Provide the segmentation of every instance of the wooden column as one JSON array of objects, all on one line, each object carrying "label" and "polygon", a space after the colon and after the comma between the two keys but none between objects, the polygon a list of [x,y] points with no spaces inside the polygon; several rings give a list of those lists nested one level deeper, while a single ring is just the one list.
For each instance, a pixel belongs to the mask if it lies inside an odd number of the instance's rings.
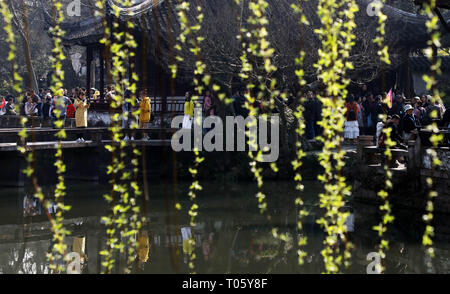
[{"label": "wooden column", "polygon": [[104,67],[105,65],[104,58],[105,50],[103,46],[99,49],[100,67],[100,87],[99,92],[100,90],[100,101],[104,101],[105,94],[104,92],[105,86],[104,79],[105,71]]},{"label": "wooden column", "polygon": [[97,58],[96,53],[98,52],[96,52],[93,47],[92,52],[93,52],[93,56],[90,66],[91,64],[91,69],[90,84],[90,88],[95,88],[96,86],[96,67],[97,61],[96,63]]},{"label": "wooden column", "polygon": [[93,57],[93,51],[91,46],[90,45],[87,47],[86,60],[86,87],[88,94],[91,87],[91,68]]}]

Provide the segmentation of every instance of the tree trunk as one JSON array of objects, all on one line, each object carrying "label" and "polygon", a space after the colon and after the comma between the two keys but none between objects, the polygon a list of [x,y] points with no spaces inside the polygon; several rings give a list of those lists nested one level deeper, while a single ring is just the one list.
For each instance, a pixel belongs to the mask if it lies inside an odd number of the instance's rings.
[{"label": "tree trunk", "polygon": [[[38,89],[38,85],[36,75],[31,60],[31,54],[29,42],[28,20],[25,0],[22,0],[22,10],[20,14],[21,18],[19,17],[16,8],[12,2],[9,2],[9,6],[14,17],[14,21],[13,22],[23,41],[25,54],[26,63],[27,67],[28,81],[26,86],[28,91],[34,89],[37,93]],[[21,19],[23,20],[23,28],[20,21],[20,20]]]},{"label": "tree trunk", "polygon": [[36,75],[31,60],[31,54],[30,49],[28,32],[29,32],[28,28],[28,24],[26,7],[25,0],[22,0],[22,12],[24,24],[24,31],[23,29],[24,34],[22,34],[23,39],[25,47],[26,62],[27,66],[28,78],[28,90],[32,90],[32,89],[38,92],[38,85]]}]

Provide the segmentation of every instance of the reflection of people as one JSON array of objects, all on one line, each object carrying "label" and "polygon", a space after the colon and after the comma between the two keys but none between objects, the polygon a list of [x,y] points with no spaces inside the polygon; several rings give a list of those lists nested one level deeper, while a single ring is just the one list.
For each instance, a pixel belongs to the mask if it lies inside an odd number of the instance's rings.
[{"label": "reflection of people", "polygon": [[194,250],[193,245],[193,239],[192,232],[190,227],[185,227],[181,228],[181,231],[183,243],[183,253],[185,254],[184,261],[186,264],[187,262],[187,256],[192,254]]},{"label": "reflection of people", "polygon": [[206,261],[210,259],[210,254],[211,250],[212,240],[213,240],[211,235],[212,233],[208,236],[208,238],[205,237],[202,242],[202,250],[205,262]]},{"label": "reflection of people", "polygon": [[331,246],[331,247],[335,249],[338,248],[342,248],[342,246],[345,246],[345,248],[349,248],[349,246],[353,246],[353,239],[355,227],[354,224],[354,217],[353,208],[348,206],[340,207],[339,211],[343,213],[344,212],[348,211],[349,215],[346,220],[345,223],[346,230],[345,230],[344,234],[337,234],[335,235],[337,240],[337,242]]},{"label": "reflection of people", "polygon": [[51,202],[49,202],[48,207],[48,212],[51,214],[56,214],[57,210],[57,205],[55,203]]},{"label": "reflection of people", "polygon": [[23,202],[24,216],[32,216],[35,214],[32,212],[33,208],[33,199],[29,195],[25,195]]},{"label": "reflection of people", "polygon": [[149,257],[149,253],[150,245],[148,233],[147,231],[142,231],[138,236],[138,248],[137,252],[139,264],[139,268],[143,268],[144,264],[148,261]]},{"label": "reflection of people", "polygon": [[349,242],[347,241],[353,242],[353,237],[355,228],[354,223],[354,217],[353,208],[349,208],[349,215],[346,220],[345,225],[347,229],[346,236],[346,241]]},{"label": "reflection of people", "polygon": [[86,237],[84,236],[78,236],[73,238],[72,251],[78,253],[80,256],[80,262],[81,266],[80,268],[82,272],[85,267],[86,267],[87,263],[87,256],[85,252],[86,246]]},{"label": "reflection of people", "polygon": [[25,217],[29,216],[33,216],[40,215],[41,213],[41,207],[38,198],[26,194],[23,201],[23,213]]}]

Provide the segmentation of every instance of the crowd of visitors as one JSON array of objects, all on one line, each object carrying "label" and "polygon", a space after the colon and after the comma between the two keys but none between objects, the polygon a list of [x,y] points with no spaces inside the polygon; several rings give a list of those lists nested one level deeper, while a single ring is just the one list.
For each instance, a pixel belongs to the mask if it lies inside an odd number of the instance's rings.
[{"label": "crowd of visitors", "polygon": [[[64,119],[67,118],[75,118],[76,107],[75,105],[76,101],[82,93],[86,97],[86,89],[82,88],[75,88],[69,93],[68,89],[63,89],[58,93],[54,93],[49,89],[45,90],[41,88],[38,94],[33,90],[25,92],[22,97],[22,99],[18,99],[6,91],[5,99],[7,102],[4,109],[4,115],[18,115],[39,117],[56,119],[56,109],[60,109],[60,118]],[[91,89],[90,93],[92,94],[89,99],[89,102],[98,100],[100,93],[94,89]],[[16,103],[19,103],[18,112],[17,112],[15,107]],[[62,98],[62,104],[57,100]]]},{"label": "crowd of visitors", "polygon": [[[396,143],[398,148],[406,148],[407,142],[413,138],[415,130],[420,130],[435,121],[440,127],[448,128],[450,123],[449,119],[450,115],[440,99],[433,99],[433,97],[425,94],[420,97],[414,97],[407,99],[403,94],[398,91],[391,92],[376,96],[368,90],[365,84],[360,90],[349,94],[345,103],[346,110],[345,119],[344,137],[347,142],[356,142],[358,137],[363,135],[374,137],[374,143],[380,147],[385,147],[385,135],[382,128],[392,128],[391,137]],[[317,124],[321,119],[321,105],[314,92],[310,91],[307,94],[307,99],[305,103],[305,111],[304,115],[306,127],[306,135],[308,139],[313,139],[317,134]],[[385,97],[392,97],[392,104],[386,103]],[[381,121],[382,113],[388,117],[386,121]]]},{"label": "crowd of visitors", "polygon": [[[441,127],[447,128],[450,123],[448,112],[440,99],[434,100],[431,96],[425,94],[420,97],[413,97],[409,100],[398,90],[388,93],[375,95],[369,91],[365,84],[359,89],[349,93],[345,103],[346,110],[345,114],[344,137],[348,143],[356,143],[359,136],[373,136],[377,146],[383,147],[386,139],[382,128],[392,128],[392,138],[396,143],[398,148],[406,148],[408,140],[413,139],[415,131],[424,127],[435,121]],[[307,140],[312,142],[323,133],[319,122],[322,120],[322,103],[318,98],[319,92],[308,90],[303,104],[304,108],[305,136]],[[234,92],[233,103],[234,114],[246,117],[249,113],[246,103],[246,90]],[[288,90],[284,90],[283,98],[278,99],[293,109],[295,108],[294,97]],[[253,105],[258,109],[263,110],[260,102],[256,100]],[[391,97],[393,101],[390,106],[386,101],[385,97]],[[387,116],[387,121],[381,121],[382,113]]]},{"label": "crowd of visitors", "polygon": [[[422,98],[418,97],[413,97],[409,100],[402,94],[397,92],[397,94],[386,94],[389,101],[389,95],[392,95],[392,104],[385,103],[384,97],[378,94],[374,100],[373,95],[369,92],[364,96],[360,96],[356,99],[354,95],[351,95],[346,103],[347,111],[346,133],[351,128],[347,128],[351,121],[355,121],[353,114],[354,111],[358,111],[356,120],[359,128],[359,134],[351,133],[348,138],[354,139],[360,135],[365,135],[374,136],[375,143],[380,147],[384,147],[386,136],[383,131],[383,128],[391,128],[391,137],[396,143],[398,148],[406,149],[407,142],[415,137],[415,131],[421,129],[435,122],[441,127],[447,127],[450,123],[448,119],[448,112],[440,99],[434,99],[429,95],[423,95]],[[386,121],[381,121],[380,116],[382,114],[388,115]]]},{"label": "crowd of visitors", "polygon": [[[414,137],[414,131],[430,124],[435,120],[442,127],[448,127],[450,123],[448,111],[440,100],[436,100],[426,94],[408,99],[397,90],[383,95],[375,95],[368,90],[367,86],[363,85],[359,90],[351,92],[346,99],[345,127],[343,136],[347,142],[356,142],[360,135],[374,136],[374,142],[378,146],[383,147],[385,143],[385,135],[382,128],[392,128],[392,138],[399,148],[405,148],[406,142]],[[33,116],[51,119],[56,119],[55,109],[59,109],[61,118],[75,118],[77,128],[87,128],[87,112],[91,104],[101,102],[100,92],[93,88],[88,91],[83,88],[76,88],[69,91],[65,89],[55,94],[50,90],[41,89],[38,94],[32,90],[24,93],[22,99],[17,99],[7,91],[0,106],[2,114]],[[322,120],[322,104],[318,97],[319,93],[308,89],[304,102],[305,135],[307,140],[313,141],[323,133],[319,122]],[[151,100],[144,89],[136,99],[133,107],[129,100],[122,105],[122,110],[131,114],[123,120],[122,126],[125,130],[130,127],[132,122],[139,122],[139,128],[146,128],[152,117],[152,111]],[[249,113],[246,96],[248,89],[234,91],[232,107],[234,115],[247,117]],[[186,92],[185,96],[183,128],[191,128],[196,105],[191,92]],[[218,113],[219,103],[208,89],[203,98],[203,117],[212,116]],[[285,89],[279,100],[289,107],[294,108],[296,100],[289,89]],[[105,96],[104,101],[111,103],[115,94],[113,86],[109,86],[104,90]],[[259,114],[265,111],[262,101],[255,99],[253,106]],[[385,103],[386,94],[392,98],[391,106]],[[77,142],[85,142],[81,131],[77,138]],[[387,114],[387,121],[380,121],[380,114]],[[131,98],[131,91],[126,90],[124,98]],[[131,134],[125,134],[125,140],[134,139]],[[19,113],[16,112],[15,103],[19,103]],[[132,115],[140,109],[140,116]],[[270,111],[278,112],[276,107]]]},{"label": "crowd of visitors", "polygon": [[[75,88],[69,93],[67,89],[62,89],[55,93],[48,89],[49,90],[40,89],[39,94],[32,90],[24,93],[22,99],[18,99],[7,92],[5,96],[8,101],[4,107],[4,115],[19,115],[33,117],[40,117],[44,119],[49,119],[56,120],[58,116],[58,109],[59,111],[59,119],[74,118],[76,123],[76,127],[81,129],[87,127],[87,110],[90,106],[91,100],[95,100],[99,94],[99,92],[92,88],[90,92],[92,96],[90,99],[86,98],[86,89],[82,88]],[[77,136],[77,142],[85,142],[85,141],[81,132]],[[16,110],[15,103],[19,103],[18,112]]]}]

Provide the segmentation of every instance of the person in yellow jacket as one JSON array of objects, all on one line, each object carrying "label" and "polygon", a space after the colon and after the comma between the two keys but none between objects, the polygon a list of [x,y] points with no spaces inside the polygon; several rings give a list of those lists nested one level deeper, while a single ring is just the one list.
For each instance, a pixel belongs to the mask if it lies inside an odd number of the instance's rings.
[{"label": "person in yellow jacket", "polygon": [[[150,122],[151,116],[151,102],[150,98],[146,96],[146,91],[141,91],[140,113],[139,119],[140,129],[146,128],[148,123]],[[145,139],[149,139],[148,133]]]},{"label": "person in yellow jacket", "polygon": [[191,227],[183,227],[181,228],[182,242],[184,257],[184,263],[188,264],[188,257],[192,254],[193,254],[195,249],[194,246],[194,238],[192,232]]},{"label": "person in yellow jacket", "polygon": [[184,111],[183,128],[187,129],[191,129],[192,127],[192,123],[194,116],[194,103],[192,100],[191,94],[190,92],[186,92],[185,98]]},{"label": "person in yellow jacket", "polygon": [[[76,99],[74,104],[76,111],[75,113],[76,127],[81,129],[82,128],[86,128],[87,126],[87,110],[90,106],[90,102],[86,99],[85,95],[86,94],[82,91]],[[83,139],[83,135],[81,132],[77,134],[77,141],[78,143],[85,142],[84,137]]]}]

